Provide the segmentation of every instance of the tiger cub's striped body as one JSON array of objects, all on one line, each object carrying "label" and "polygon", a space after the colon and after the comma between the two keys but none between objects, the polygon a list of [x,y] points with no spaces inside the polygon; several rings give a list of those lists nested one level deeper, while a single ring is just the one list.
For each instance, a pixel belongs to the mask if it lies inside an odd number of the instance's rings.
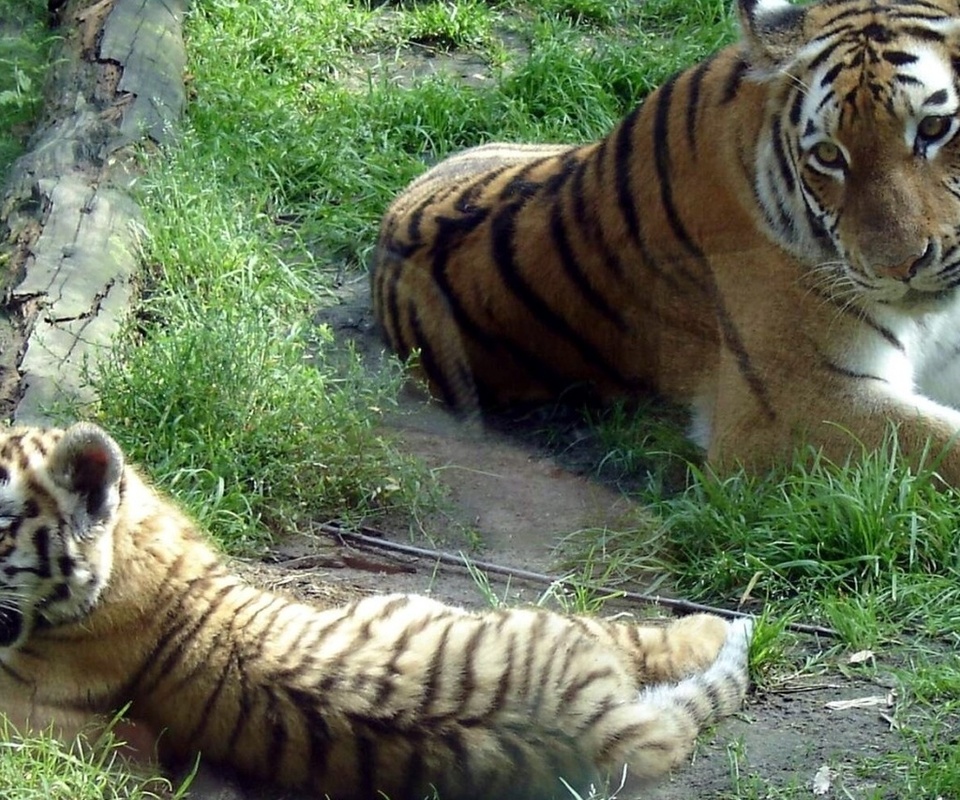
[{"label": "tiger cub's striped body", "polygon": [[[739,0],[743,41],[672,78],[601,141],[579,147],[487,145],[439,163],[402,193],[384,216],[372,276],[374,310],[392,347],[404,357],[415,351],[434,394],[461,409],[548,399],[578,385],[605,399],[651,391],[690,405],[694,412],[694,435],[719,467],[741,462],[760,470],[783,460],[802,438],[836,458],[879,445],[893,420],[905,449],[917,458],[928,438],[939,453],[960,429],[960,138],[960,5],[955,1],[829,0],[798,7],[782,0]],[[944,478],[960,486],[959,447],[940,463]]]},{"label": "tiger cub's striped body", "polygon": [[67,737],[129,703],[129,719],[160,735],[160,752],[176,760],[196,753],[243,776],[334,800],[419,800],[438,788],[441,799],[568,797],[560,778],[581,789],[625,763],[637,779],[655,779],[684,760],[702,726],[736,709],[744,696],[750,626],[703,614],[648,628],[524,609],[472,613],[415,595],[387,595],[329,608],[308,606],[250,587],[229,571],[185,517],[124,464],[119,447],[98,427],[82,424],[64,431],[17,428],[0,433],[0,711],[19,727],[54,727]]}]

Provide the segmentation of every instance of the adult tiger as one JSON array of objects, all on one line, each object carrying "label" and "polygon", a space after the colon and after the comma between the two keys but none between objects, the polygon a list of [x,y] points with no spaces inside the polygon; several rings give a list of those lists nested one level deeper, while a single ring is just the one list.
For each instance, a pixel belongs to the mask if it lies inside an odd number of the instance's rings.
[{"label": "adult tiger", "polygon": [[[742,40],[667,81],[601,141],[577,147],[489,144],[446,159],[413,183],[390,207],[383,220],[372,277],[374,310],[392,347],[403,357],[418,349],[420,366],[436,395],[460,409],[550,398],[572,385],[588,385],[601,399],[650,390],[692,406],[694,436],[717,466],[740,462],[759,470],[782,459],[802,436],[836,459],[847,457],[856,438],[869,448],[881,443],[891,421],[898,423],[901,444],[916,457],[929,439],[937,452],[948,448],[960,427],[960,334],[960,136],[960,4],[946,0],[828,0],[800,7],[781,0],[738,0]],[[945,480],[960,486],[960,447],[940,463]]]}]

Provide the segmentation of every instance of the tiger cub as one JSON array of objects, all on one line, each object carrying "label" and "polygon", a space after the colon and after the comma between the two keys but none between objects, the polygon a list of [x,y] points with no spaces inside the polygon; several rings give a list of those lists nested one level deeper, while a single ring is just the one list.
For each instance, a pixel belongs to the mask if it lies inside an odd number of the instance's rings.
[{"label": "tiger cub", "polygon": [[[460,410],[550,399],[579,386],[601,399],[652,392],[688,405],[693,412],[692,435],[719,469],[739,463],[758,471],[782,461],[801,440],[816,445],[835,461],[878,447],[894,422],[903,448],[918,462],[928,440],[935,455],[949,449],[960,428],[960,7],[957,0],[826,0],[800,6],[781,0],[738,0],[741,40],[669,79],[602,140],[581,146],[488,144],[443,160],[408,187],[384,214],[371,275],[374,312],[391,347],[404,358],[418,350],[418,365],[436,396]],[[943,479],[960,487],[960,447],[938,462]]]},{"label": "tiger cub", "polygon": [[442,800],[488,797],[527,799],[569,796],[560,779],[581,790],[622,766],[639,780],[651,780],[684,762],[703,726],[738,709],[746,689],[751,623],[695,614],[662,627],[641,627],[526,608],[475,613],[415,595],[372,596],[341,607],[311,607],[249,586],[229,570],[187,518],[128,466],[116,442],[95,425],[80,423],[66,430],[22,428],[0,432],[0,711],[21,729],[52,727],[68,738],[128,704],[129,720],[158,734],[161,758],[177,762],[195,753],[241,776],[332,800],[419,800],[437,791]]}]

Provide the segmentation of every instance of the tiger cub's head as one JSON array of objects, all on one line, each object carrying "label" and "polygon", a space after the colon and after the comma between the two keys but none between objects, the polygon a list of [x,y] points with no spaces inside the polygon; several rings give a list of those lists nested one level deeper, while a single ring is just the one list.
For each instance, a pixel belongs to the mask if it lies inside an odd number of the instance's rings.
[{"label": "tiger cub's head", "polygon": [[814,270],[816,287],[837,298],[921,309],[951,294],[960,283],[960,4],[955,0],[828,0],[800,6],[781,0],[739,0],[743,45],[743,78],[766,85],[768,98],[762,131],[755,153],[755,189],[764,226],[773,238]]},{"label": "tiger cub's head", "polygon": [[95,425],[79,423],[66,430],[23,428],[0,429],[0,649],[22,645],[36,627],[54,625],[80,619],[91,611],[111,576],[113,524],[119,504],[123,472],[123,456],[115,441]]}]

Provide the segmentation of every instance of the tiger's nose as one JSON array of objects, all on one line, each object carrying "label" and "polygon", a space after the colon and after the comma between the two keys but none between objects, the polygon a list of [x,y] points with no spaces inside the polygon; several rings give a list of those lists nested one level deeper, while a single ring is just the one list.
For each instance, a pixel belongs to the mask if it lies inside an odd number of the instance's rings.
[{"label": "tiger's nose", "polygon": [[908,281],[930,264],[934,256],[934,249],[931,242],[927,241],[922,251],[911,256],[898,264],[882,266],[877,266],[875,270],[878,276],[890,278],[895,280]]}]

